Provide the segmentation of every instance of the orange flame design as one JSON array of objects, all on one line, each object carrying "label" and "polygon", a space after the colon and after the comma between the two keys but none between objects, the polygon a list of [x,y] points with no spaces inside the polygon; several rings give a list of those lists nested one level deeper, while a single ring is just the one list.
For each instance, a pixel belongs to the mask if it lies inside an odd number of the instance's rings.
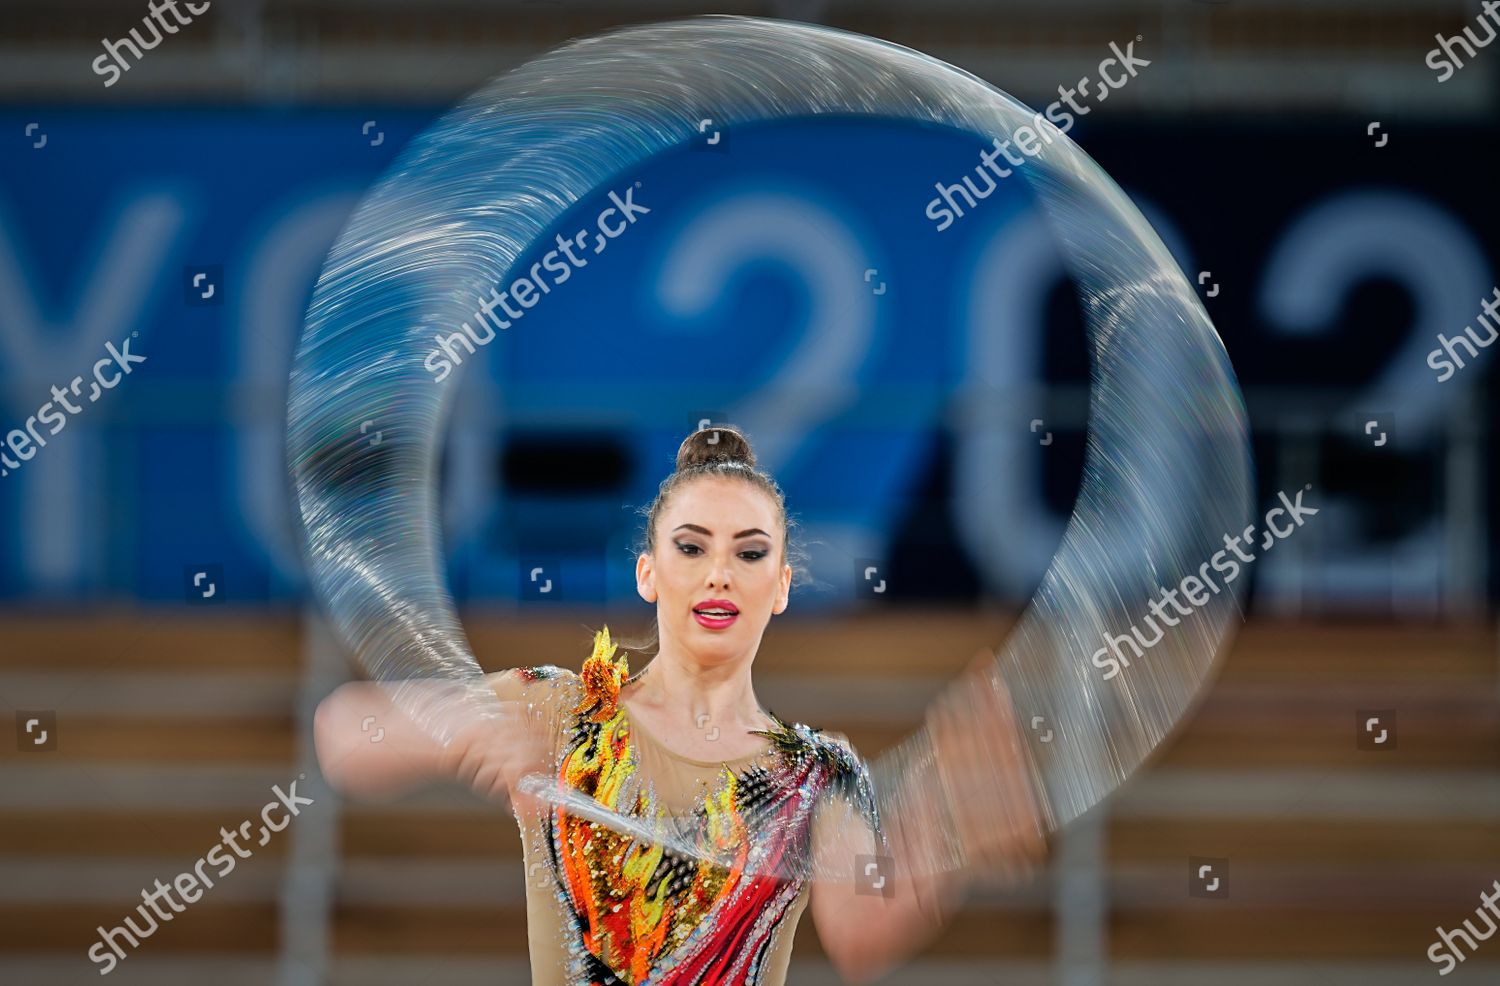
[{"label": "orange flame design", "polygon": [[573,710],[574,714],[583,714],[593,706],[599,706],[586,718],[593,723],[604,723],[615,716],[621,684],[629,674],[628,654],[622,653],[616,659],[617,645],[611,643],[607,625],[595,634],[593,654],[584,661],[580,675],[585,696]]}]

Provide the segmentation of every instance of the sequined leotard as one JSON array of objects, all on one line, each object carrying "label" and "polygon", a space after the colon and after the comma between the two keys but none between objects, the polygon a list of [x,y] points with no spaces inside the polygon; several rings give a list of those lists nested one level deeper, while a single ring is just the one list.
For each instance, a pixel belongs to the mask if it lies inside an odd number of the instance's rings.
[{"label": "sequined leotard", "polygon": [[723,867],[680,856],[553,807],[541,821],[520,821],[527,874],[528,933],[534,986],[784,986],[794,930],[808,902],[811,885],[805,878],[780,879],[739,870],[752,845],[769,861],[782,860],[777,873],[805,874],[814,817],[833,807],[844,823],[863,821],[883,841],[865,766],[843,738],[775,718],[776,729],[756,733],[769,740],[766,751],[739,760],[713,763],[683,758],[630,722],[618,692],[627,670],[623,654],[616,658],[605,627],[580,675],[552,665],[516,669],[499,677],[496,690],[503,699],[523,701],[542,713],[554,742],[548,768],[565,783],[621,813],[654,818],[659,812],[695,814],[700,834],[729,852],[734,865]]}]

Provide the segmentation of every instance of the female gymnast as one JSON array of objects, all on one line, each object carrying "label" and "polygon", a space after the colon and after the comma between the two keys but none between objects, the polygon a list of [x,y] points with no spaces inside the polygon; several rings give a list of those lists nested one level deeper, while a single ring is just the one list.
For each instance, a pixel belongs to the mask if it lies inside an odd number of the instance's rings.
[{"label": "female gymnast", "polygon": [[[604,626],[578,672],[544,664],[487,675],[503,707],[514,714],[464,727],[444,749],[395,709],[380,685],[347,683],[321,702],[315,720],[316,745],[324,773],[341,791],[358,796],[386,796],[439,777],[457,778],[487,798],[508,800],[520,826],[525,857],[529,949],[535,986],[694,986],[783,986],[796,925],[808,903],[824,950],[846,983],[872,980],[928,944],[979,880],[1014,880],[1046,852],[1038,808],[1021,759],[1013,711],[1005,692],[977,684],[978,670],[992,655],[982,652],[970,670],[981,706],[935,703],[926,716],[934,776],[910,777],[911,797],[883,801],[903,810],[877,811],[868,768],[843,736],[780,720],[757,700],[750,672],[768,622],[787,608],[794,569],[788,560],[789,524],[782,491],[757,464],[747,437],[730,426],[690,434],[650,509],[636,568],[638,593],[657,608],[653,638],[635,650],[656,652],[635,674]],[[534,798],[516,786],[523,776],[541,774],[614,810],[631,816],[688,818],[735,862],[725,866],[647,843]],[[741,865],[752,842],[780,865],[776,875]],[[879,874],[870,881],[816,879],[817,872],[855,872],[855,857]],[[386,730],[382,744],[370,744],[360,725],[373,714]],[[956,847],[963,869],[933,868],[920,861],[952,856]]]}]

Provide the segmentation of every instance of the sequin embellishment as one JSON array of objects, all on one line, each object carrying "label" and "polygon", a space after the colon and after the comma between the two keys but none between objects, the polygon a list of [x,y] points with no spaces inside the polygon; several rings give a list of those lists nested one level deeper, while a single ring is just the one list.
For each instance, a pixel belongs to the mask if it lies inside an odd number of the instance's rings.
[{"label": "sequin embellishment", "polygon": [[[771,751],[737,772],[723,765],[716,789],[702,796],[688,837],[714,848],[726,866],[683,856],[556,808],[550,814],[546,849],[563,903],[582,948],[574,948],[570,983],[588,984],[624,983],[633,986],[753,986],[760,981],[764,960],[805,882],[745,872],[751,853],[781,872],[803,873],[810,855],[811,817],[819,796],[831,788],[854,792],[864,771],[852,751],[802,724],[790,725],[772,715],[776,728],[755,733],[771,738]],[[629,671],[623,654],[617,659],[606,628],[596,633],[593,652],[576,678],[582,697],[573,708],[557,773],[561,782],[619,812],[649,819],[666,815],[645,779],[636,775],[639,762],[619,690]]]}]

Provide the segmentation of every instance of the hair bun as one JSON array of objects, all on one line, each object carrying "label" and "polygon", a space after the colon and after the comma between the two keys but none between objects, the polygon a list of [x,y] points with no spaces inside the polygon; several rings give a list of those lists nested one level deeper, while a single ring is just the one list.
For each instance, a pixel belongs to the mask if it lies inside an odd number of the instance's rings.
[{"label": "hair bun", "polygon": [[682,443],[677,454],[676,469],[681,471],[697,465],[717,461],[740,462],[753,469],[756,464],[756,458],[750,443],[743,433],[731,426],[710,426],[690,434]]}]

